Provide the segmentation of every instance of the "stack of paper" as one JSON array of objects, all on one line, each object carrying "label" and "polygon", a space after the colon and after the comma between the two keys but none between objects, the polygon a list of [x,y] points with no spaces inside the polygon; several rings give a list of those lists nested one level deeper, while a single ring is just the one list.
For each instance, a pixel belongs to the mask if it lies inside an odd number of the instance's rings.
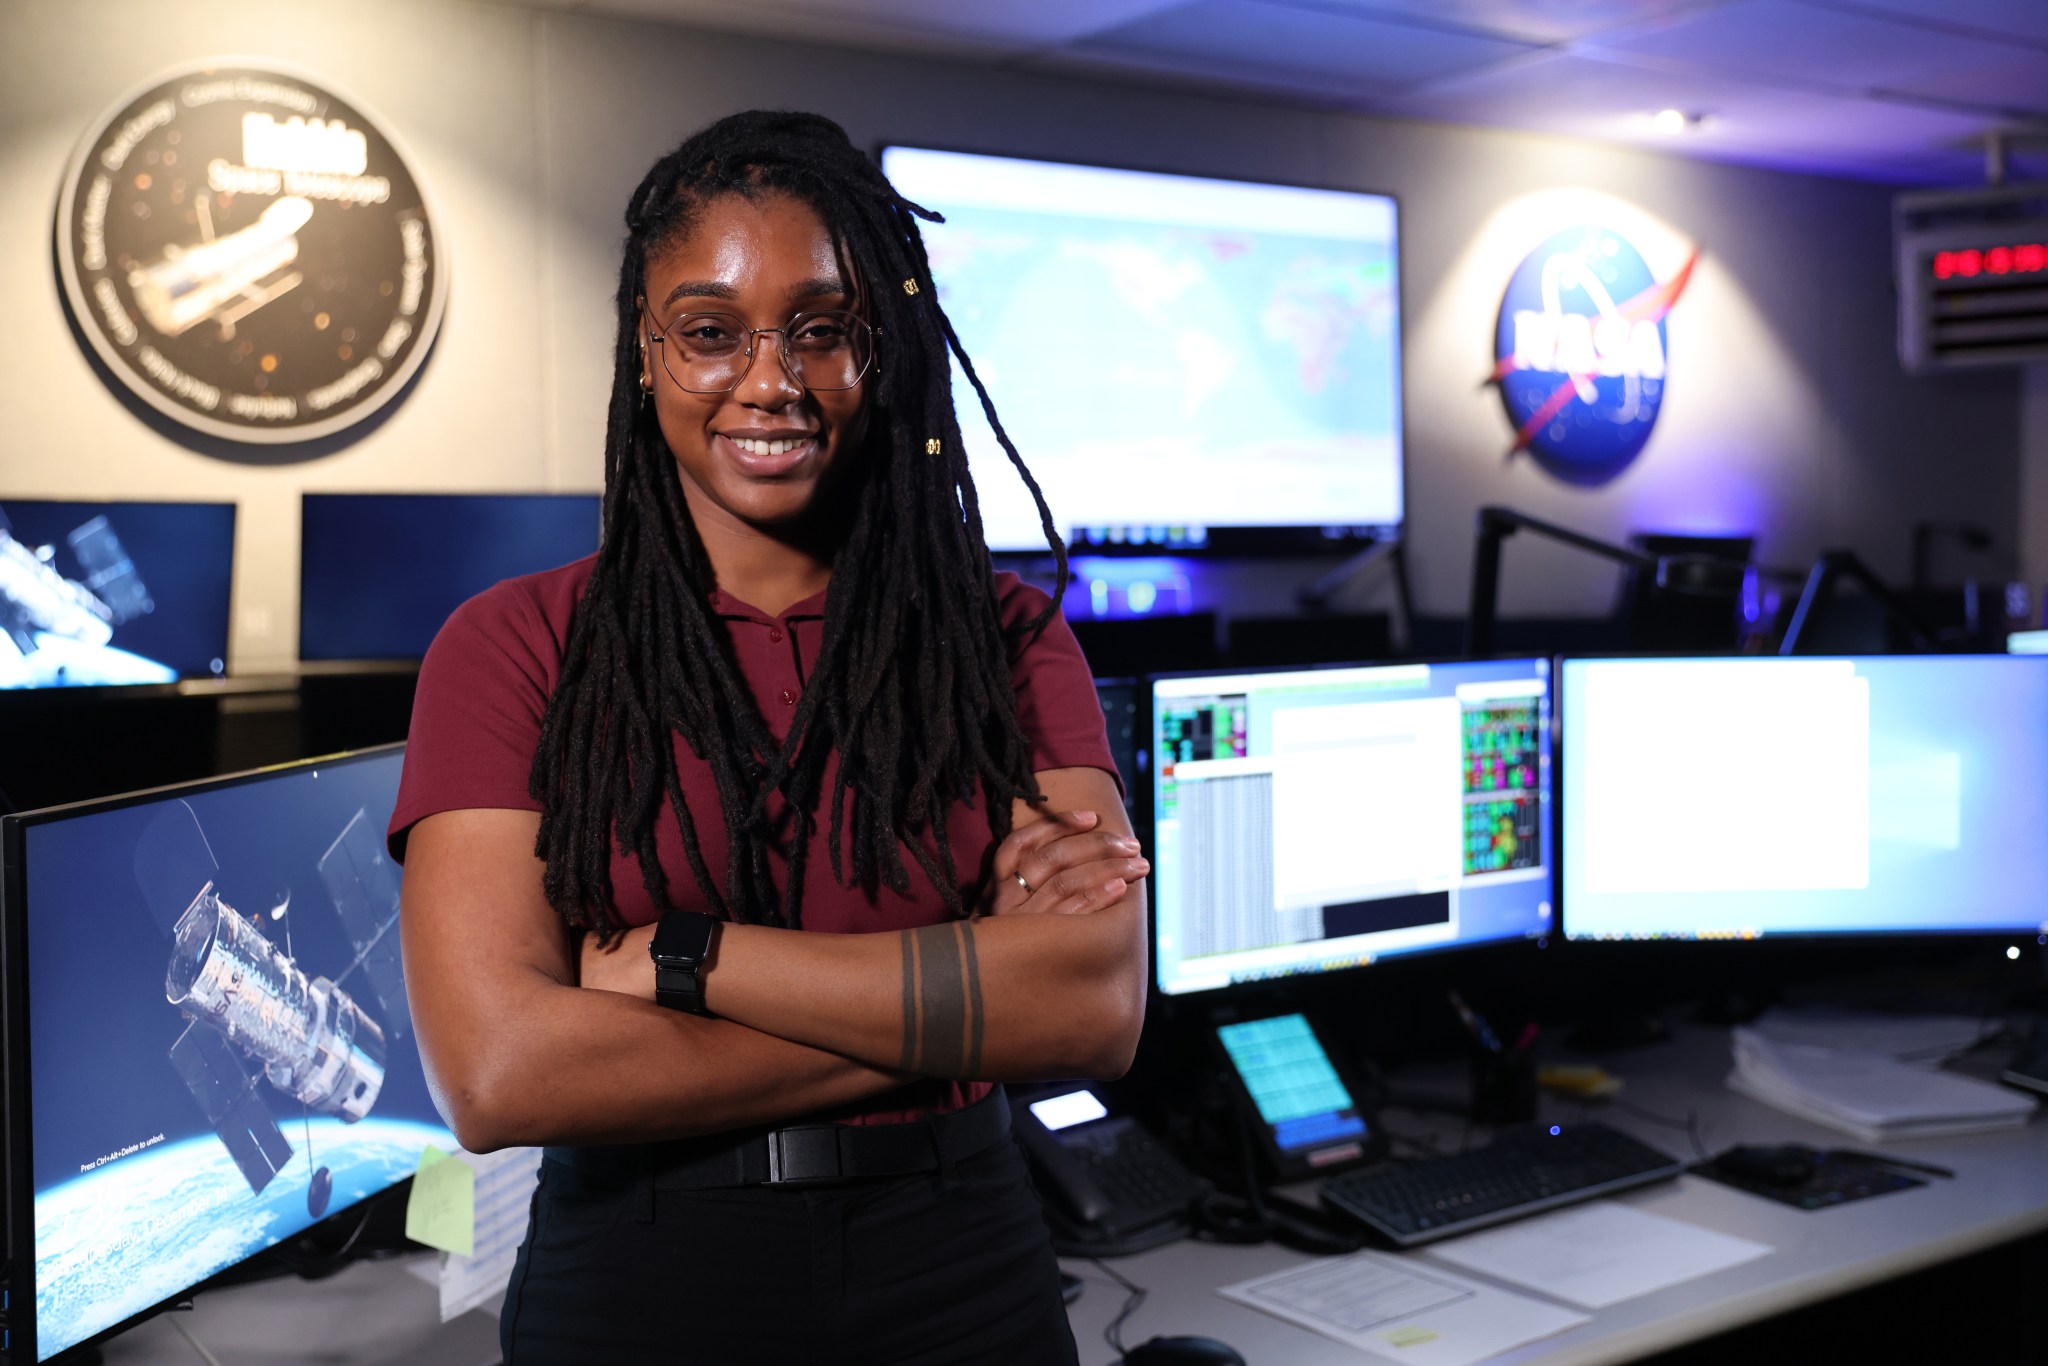
[{"label": "stack of paper", "polygon": [[1977,1016],[1958,1015],[1879,1013],[1823,1007],[1776,1007],[1759,1016],[1752,1027],[1757,1034],[1773,1042],[1880,1055],[1936,1067],[1942,1059],[1963,1052],[2002,1030],[2004,1022]]},{"label": "stack of paper", "polygon": [[1726,1081],[1730,1088],[1784,1111],[1872,1142],[1983,1131],[2025,1124],[2035,1108],[2033,1098],[1988,1083],[1950,1073],[1916,1067],[1881,1055],[1776,1041],[1748,1028],[1734,1029],[1735,1067]]}]

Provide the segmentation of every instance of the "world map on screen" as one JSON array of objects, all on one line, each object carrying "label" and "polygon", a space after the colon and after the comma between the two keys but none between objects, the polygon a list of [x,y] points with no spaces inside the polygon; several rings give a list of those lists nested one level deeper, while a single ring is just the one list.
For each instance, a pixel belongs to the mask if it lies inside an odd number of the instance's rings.
[{"label": "world map on screen", "polygon": [[[940,299],[995,402],[1002,424],[1040,482],[1061,531],[1092,526],[1385,526],[1401,521],[1397,283],[1393,243],[967,207],[924,229]],[[989,545],[1000,550],[1042,546],[1038,517],[956,364],[955,403],[969,448]]]}]

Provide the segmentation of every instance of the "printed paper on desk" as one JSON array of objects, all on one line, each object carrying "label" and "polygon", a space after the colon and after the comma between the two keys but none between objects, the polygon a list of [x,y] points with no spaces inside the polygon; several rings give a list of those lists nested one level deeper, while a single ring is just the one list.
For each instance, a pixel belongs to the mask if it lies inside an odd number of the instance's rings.
[{"label": "printed paper on desk", "polygon": [[1458,1237],[1428,1248],[1427,1255],[1585,1308],[1597,1309],[1767,1255],[1772,1247],[1698,1227],[1622,1204],[1597,1202]]},{"label": "printed paper on desk", "polygon": [[1490,1287],[1388,1253],[1364,1252],[1341,1258],[1326,1259],[1221,1289],[1217,1293],[1376,1356],[1414,1366],[1468,1366],[1496,1354],[1588,1321],[1582,1314]]},{"label": "printed paper on desk", "polygon": [[462,1151],[460,1157],[476,1172],[473,1254],[443,1253],[439,1277],[441,1318],[444,1323],[485,1304],[505,1290],[528,1225],[532,1197],[541,1159],[540,1148],[507,1148],[485,1156]]}]

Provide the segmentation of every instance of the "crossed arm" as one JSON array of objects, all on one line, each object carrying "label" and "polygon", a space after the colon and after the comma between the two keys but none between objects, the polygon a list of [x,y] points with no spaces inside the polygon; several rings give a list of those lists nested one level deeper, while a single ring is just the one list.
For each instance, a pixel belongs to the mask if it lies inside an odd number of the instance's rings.
[{"label": "crossed arm", "polygon": [[919,1077],[998,1079],[1119,1075],[1128,1065],[1142,1020],[1144,953],[1143,871],[1111,780],[1097,769],[1068,769],[1037,774],[1047,807],[1019,809],[1016,832],[998,849],[993,915],[903,932],[839,935],[726,924],[704,979],[709,1019],[655,1006],[645,929],[604,953],[566,932],[541,895],[533,813],[499,810],[448,811],[423,820],[410,835],[401,924],[413,1017],[437,1103],[464,1145],[478,1152],[518,1144],[634,1141],[685,1136],[774,1121],[880,1094]]}]

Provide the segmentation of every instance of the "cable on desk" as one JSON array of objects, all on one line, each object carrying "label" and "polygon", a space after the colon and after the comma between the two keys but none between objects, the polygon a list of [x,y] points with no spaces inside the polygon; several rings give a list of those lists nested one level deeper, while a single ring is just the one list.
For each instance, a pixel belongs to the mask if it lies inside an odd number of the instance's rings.
[{"label": "cable on desk", "polygon": [[173,1316],[168,1319],[172,1326],[187,1342],[208,1366],[223,1366],[222,1362],[203,1345],[183,1324],[177,1317]]},{"label": "cable on desk", "polygon": [[1121,1328],[1147,1297],[1149,1291],[1136,1285],[1099,1259],[1090,1258],[1092,1264],[1126,1290],[1127,1297],[1119,1312],[1104,1329],[1104,1340],[1117,1354],[1120,1359],[1127,1355],[1128,1350],[1121,1341]]}]

